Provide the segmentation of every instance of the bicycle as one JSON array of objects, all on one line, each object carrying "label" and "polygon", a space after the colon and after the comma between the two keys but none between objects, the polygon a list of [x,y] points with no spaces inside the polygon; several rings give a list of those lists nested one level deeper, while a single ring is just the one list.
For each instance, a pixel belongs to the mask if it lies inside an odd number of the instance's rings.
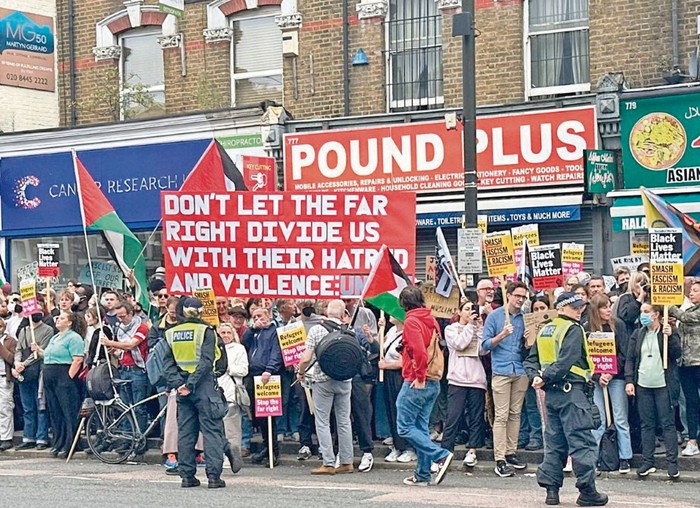
[{"label": "bicycle", "polygon": [[118,387],[130,383],[131,380],[112,379],[115,389],[114,397],[108,400],[94,400],[95,408],[88,418],[85,427],[85,431],[89,448],[98,459],[107,464],[119,464],[124,462],[139,449],[144,447],[147,438],[164,415],[167,409],[167,404],[160,410],[158,414],[143,432],[139,428],[134,409],[159,397],[168,395],[167,391],[155,394],[131,405],[126,405],[118,394]]}]

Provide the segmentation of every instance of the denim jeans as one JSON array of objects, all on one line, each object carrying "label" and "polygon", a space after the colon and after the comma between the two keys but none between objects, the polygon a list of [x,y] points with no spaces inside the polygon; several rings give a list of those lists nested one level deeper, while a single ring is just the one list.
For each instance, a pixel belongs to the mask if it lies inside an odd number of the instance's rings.
[{"label": "denim jeans", "polygon": [[431,441],[429,433],[429,423],[432,410],[440,391],[440,384],[436,381],[425,381],[425,389],[416,389],[411,387],[409,382],[404,382],[397,400],[397,428],[398,434],[409,442],[415,450],[418,456],[417,466],[414,475],[417,481],[430,481],[431,477],[430,468],[431,462],[436,462],[448,456],[450,452],[442,449],[439,445]]},{"label": "denim jeans", "polygon": [[[625,380],[621,379],[612,379],[608,385],[608,389],[610,404],[612,407],[612,416],[617,432],[619,458],[625,460],[630,460],[633,456],[628,418],[628,398],[625,392]],[[603,391],[600,385],[596,383],[594,394],[594,401],[600,412],[601,418],[601,424],[599,428],[593,430],[593,434],[596,440],[597,445],[599,445],[605,429],[607,425],[605,414]]]},{"label": "denim jeans", "polygon": [[383,383],[379,383],[374,385],[372,401],[373,399],[374,413],[374,436],[380,439],[388,438],[391,434],[391,429],[388,416],[385,407]]},{"label": "denim jeans", "polygon": [[23,408],[23,419],[24,423],[23,442],[34,442],[48,444],[48,417],[47,410],[40,410],[40,402],[38,398],[38,380],[26,381],[19,383],[20,396]]},{"label": "denim jeans", "polygon": [[242,448],[250,449],[250,444],[253,433],[253,429],[251,420],[248,415],[248,411],[242,411],[242,442],[241,444]]},{"label": "denim jeans", "polygon": [[[120,378],[126,380],[131,380],[131,383],[123,385],[120,389],[120,396],[127,405],[132,405],[146,398],[150,395],[151,387],[146,372],[138,367],[120,367],[119,372]],[[138,425],[141,432],[145,431],[148,425],[148,415],[145,403],[135,408],[135,412]]]},{"label": "denim jeans", "polygon": [[285,368],[281,375],[282,393],[283,415],[279,417],[274,418],[275,429],[279,434],[290,435],[298,431],[298,425],[300,414],[299,400],[297,396],[297,392],[290,387],[296,378],[294,372],[288,372]]}]

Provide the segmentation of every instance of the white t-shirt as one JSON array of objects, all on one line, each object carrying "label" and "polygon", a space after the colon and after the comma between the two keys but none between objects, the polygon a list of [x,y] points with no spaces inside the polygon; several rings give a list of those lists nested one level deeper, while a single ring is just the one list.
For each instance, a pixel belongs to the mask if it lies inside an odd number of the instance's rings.
[{"label": "white t-shirt", "polygon": [[393,362],[401,362],[401,354],[396,349],[401,341],[401,337],[403,332],[399,332],[397,327],[393,326],[386,334],[384,340],[384,361],[393,363]]}]

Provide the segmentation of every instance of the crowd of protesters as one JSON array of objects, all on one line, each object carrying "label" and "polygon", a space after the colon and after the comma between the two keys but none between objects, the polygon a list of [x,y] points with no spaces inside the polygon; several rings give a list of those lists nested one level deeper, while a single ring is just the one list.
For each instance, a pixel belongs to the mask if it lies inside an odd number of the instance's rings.
[{"label": "crowd of protesters", "polygon": [[[540,393],[531,386],[523,367],[529,337],[524,322],[525,313],[551,309],[558,294],[535,293],[521,282],[509,283],[506,292],[495,286],[493,279],[483,278],[466,296],[452,319],[438,319],[445,357],[445,374],[437,386],[429,418],[430,439],[443,450],[433,450],[402,425],[402,392],[405,379],[404,323],[393,317],[384,320],[357,300],[334,301],[247,299],[217,297],[218,333],[228,358],[228,371],[218,380],[231,409],[225,419],[226,438],[235,454],[228,461],[235,472],[247,458],[255,464],[267,463],[270,446],[275,464],[279,459],[281,441],[298,442],[297,460],[305,461],[319,455],[321,466],[312,470],[315,475],[371,471],[375,460],[403,463],[420,462],[410,485],[426,483],[425,464],[420,463],[428,449],[435,460],[432,472],[437,472],[458,445],[465,445],[464,467],[477,465],[477,448],[492,449],[496,476],[509,477],[529,466],[518,457],[517,450],[541,450],[544,446]],[[72,281],[63,291],[43,290],[38,296],[40,312],[23,318],[20,295],[6,284],[0,297],[0,419],[0,451],[14,447],[15,413],[21,408],[22,439],[16,449],[48,449],[56,457],[68,456],[86,394],[84,379],[97,360],[111,361],[120,379],[132,381],[121,388],[123,400],[131,404],[166,389],[150,385],[145,368],[149,352],[162,340],[167,330],[181,322],[180,297],[169,295],[160,271],[148,287],[153,307],[143,310],[130,293],[104,288],[98,297],[90,287]],[[586,333],[615,332],[618,374],[594,376],[596,404],[605,416],[603,387],[607,387],[610,403],[608,411],[617,431],[619,473],[629,473],[633,452],[641,453],[644,461],[636,473],[642,477],[656,471],[654,457],[660,448],[665,449],[669,478],[678,478],[678,455],[700,455],[697,441],[700,423],[700,280],[686,277],[686,304],[670,308],[670,325],[663,326],[663,309],[650,304],[648,264],[633,271],[619,269],[612,284],[601,276],[583,273],[567,278],[561,291],[577,294],[587,302],[581,321]],[[333,383],[318,369],[307,371],[313,349],[325,334],[318,325],[325,320],[352,325],[373,369],[347,383]],[[281,375],[284,415],[273,420],[273,443],[268,442],[267,418],[255,419],[253,376],[262,376],[264,382],[274,375]],[[295,382],[300,368],[285,368],[276,329],[297,319],[305,324],[310,355],[302,361],[302,382]],[[169,408],[161,426],[163,463],[171,474],[178,471],[174,392],[159,402]],[[160,407],[140,406],[135,414],[141,431],[145,429]],[[362,453],[358,469],[352,465],[352,439],[356,439]],[[251,441],[256,431],[262,434],[264,446],[253,455]],[[387,455],[376,458],[373,444],[380,440],[390,448]],[[668,369],[662,367],[663,335],[668,337]],[[312,386],[315,420],[303,387]],[[606,417],[593,434],[599,443],[606,429]],[[379,384],[379,369],[383,369],[383,382]],[[378,337],[383,333],[383,352]],[[197,461],[207,461],[201,452]]]}]

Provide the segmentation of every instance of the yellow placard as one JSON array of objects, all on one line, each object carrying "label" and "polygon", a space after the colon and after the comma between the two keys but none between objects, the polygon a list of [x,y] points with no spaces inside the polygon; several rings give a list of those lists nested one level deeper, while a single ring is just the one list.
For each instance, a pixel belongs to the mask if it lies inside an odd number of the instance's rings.
[{"label": "yellow placard", "polygon": [[280,327],[276,330],[282,353],[285,366],[289,366],[298,365],[305,350],[305,345],[307,337],[306,330],[303,323],[300,320]]},{"label": "yellow placard", "polygon": [[218,312],[216,305],[216,300],[214,292],[212,288],[201,288],[193,292],[193,296],[201,300],[203,304],[201,319],[213,326],[217,326],[220,324]]},{"label": "yellow placard", "polygon": [[478,215],[478,226],[481,232],[483,238],[487,233],[488,221],[488,216],[486,215]]},{"label": "yellow placard", "polygon": [[584,244],[568,243],[563,243],[562,246],[562,262],[579,263],[583,263],[584,259]]},{"label": "yellow placard", "polygon": [[31,279],[28,279],[21,282],[20,287],[20,294],[22,302],[25,302],[36,298],[36,287],[35,280]]},{"label": "yellow placard", "polygon": [[281,380],[279,376],[272,376],[266,385],[262,383],[262,377],[258,376],[255,376],[255,399],[268,399],[281,398],[282,394]]},{"label": "yellow placard", "polygon": [[652,263],[650,269],[651,301],[652,305],[680,305],[684,304],[683,277],[684,268],[682,264]]},{"label": "yellow placard", "polygon": [[631,255],[649,255],[650,248],[649,237],[648,232],[633,232],[631,236]]},{"label": "yellow placard", "polygon": [[513,248],[516,250],[523,248],[523,239],[526,238],[529,246],[539,246],[540,242],[538,224],[530,224],[511,229]]},{"label": "yellow placard", "polygon": [[512,239],[510,231],[505,231],[501,232],[495,232],[487,234],[484,239],[484,252],[487,264],[489,276],[496,277],[510,275],[516,272]]},{"label": "yellow placard", "polygon": [[444,318],[449,319],[458,311],[460,299],[460,295],[459,290],[456,285],[453,287],[449,297],[444,297],[436,293],[434,285],[425,283],[419,287],[424,296],[426,307],[431,310],[432,316],[436,318]]}]

